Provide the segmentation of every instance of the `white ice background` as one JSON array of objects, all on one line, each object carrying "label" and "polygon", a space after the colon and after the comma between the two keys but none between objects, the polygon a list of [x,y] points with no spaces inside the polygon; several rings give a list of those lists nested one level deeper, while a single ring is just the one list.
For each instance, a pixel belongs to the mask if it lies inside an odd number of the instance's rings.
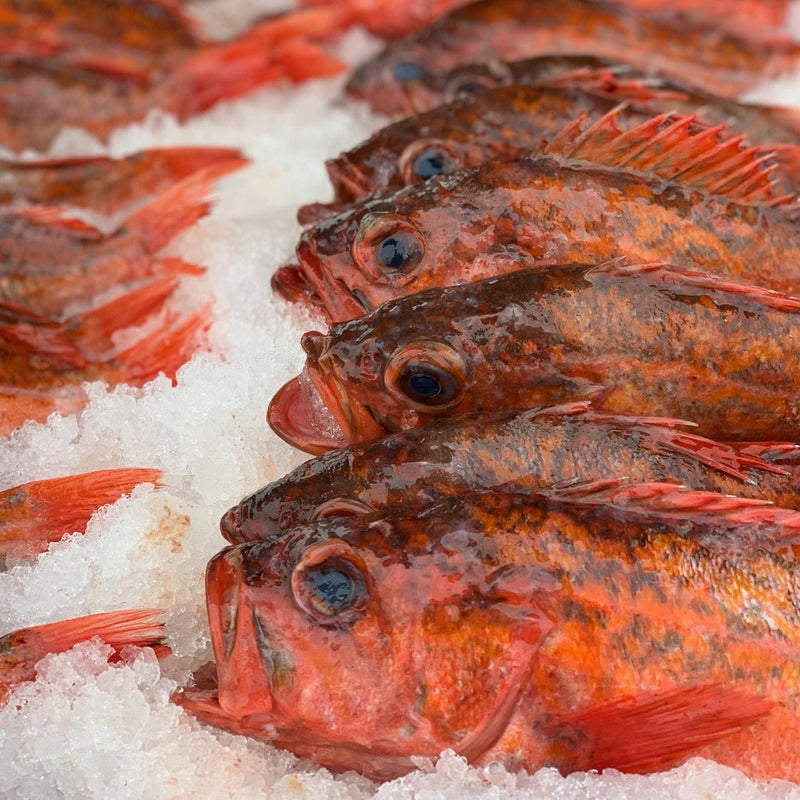
[{"label": "white ice background", "polygon": [[[159,665],[150,650],[115,666],[108,665],[106,646],[90,642],[40,662],[37,681],[21,685],[0,713],[0,797],[15,800],[61,798],[222,798],[315,798],[461,800],[712,798],[800,798],[800,786],[754,783],[735,771],[695,758],[677,770],[650,776],[579,774],[564,778],[547,769],[533,775],[510,775],[501,768],[472,769],[451,753],[404,779],[378,786],[355,775],[336,776],[267,745],[202,725],[169,701],[170,693],[211,656],[202,581],[206,561],[225,544],[218,531],[219,516],[245,495],[287,472],[307,457],[273,436],[264,419],[269,398],[301,368],[300,334],[307,329],[323,329],[319,319],[274,297],[268,283],[273,270],[291,260],[300,230],[294,216],[299,205],[331,197],[323,160],[355,145],[384,122],[341,97],[342,78],[264,88],[238,101],[224,103],[182,126],[162,111],[113,135],[107,149],[80,131],[67,131],[54,143],[53,154],[108,153],[117,156],[152,146],[203,144],[240,146],[254,164],[219,182],[214,212],[176,240],[167,251],[206,266],[208,275],[185,283],[186,308],[214,298],[210,351],[198,355],[180,371],[176,389],[163,378],[142,390],[92,385],[92,401],[82,414],[28,425],[0,443],[0,490],[29,481],[112,467],[152,467],[164,470],[164,489],[141,486],[129,497],[96,513],[86,532],[53,545],[35,563],[0,572],[0,634],[21,627],[119,608],[163,607],[173,655]],[[196,4],[198,15],[225,36],[260,11],[281,7],[275,0],[215,0]],[[794,80],[763,89],[757,96],[800,106],[800,81]],[[355,31],[340,50],[352,62],[375,51],[377,41]]]}]

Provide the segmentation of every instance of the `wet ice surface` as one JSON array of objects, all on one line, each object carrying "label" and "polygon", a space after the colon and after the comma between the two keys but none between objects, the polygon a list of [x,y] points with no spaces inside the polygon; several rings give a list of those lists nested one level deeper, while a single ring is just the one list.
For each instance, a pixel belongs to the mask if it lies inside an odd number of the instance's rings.
[{"label": "wet ice surface", "polygon": [[[19,627],[120,608],[163,607],[174,655],[159,665],[150,651],[132,650],[120,664],[108,665],[106,646],[90,642],[40,663],[38,681],[20,686],[0,714],[0,796],[7,798],[330,798],[531,800],[535,798],[800,798],[800,788],[781,783],[758,784],[729,769],[696,759],[661,776],[579,775],[563,778],[546,769],[534,775],[511,775],[499,768],[472,769],[450,754],[404,779],[377,786],[355,775],[335,776],[268,745],[203,726],[169,701],[170,693],[210,656],[203,586],[205,562],[225,544],[217,529],[221,514],[244,496],[295,467],[306,458],[273,435],[264,421],[269,397],[302,367],[301,332],[324,327],[321,320],[274,297],[268,285],[273,270],[290,260],[300,231],[294,216],[299,205],[331,197],[322,161],[368,136],[381,120],[339,100],[342,78],[292,87],[265,88],[240,101],[225,103],[181,127],[168,115],[154,112],[145,123],[116,132],[107,149],[113,156],[156,145],[216,144],[242,147],[255,164],[221,181],[214,213],[172,243],[168,252],[207,266],[207,276],[187,282],[183,290],[187,309],[214,298],[210,348],[181,370],[177,389],[162,379],[143,390],[92,386],[92,402],[82,414],[26,427],[0,443],[0,490],[28,481],[111,467],[154,467],[164,470],[163,490],[145,486],[94,516],[85,536],[74,536],[54,545],[36,563],[0,572],[0,634]],[[53,147],[56,153],[103,153],[101,145],[74,131],[65,133]],[[205,17],[235,29],[232,4],[203,3]],[[784,81],[766,95],[790,103],[800,104],[799,81]],[[366,53],[375,43],[355,36],[346,47],[347,53]],[[234,7],[249,15],[279,3],[244,1]]]}]

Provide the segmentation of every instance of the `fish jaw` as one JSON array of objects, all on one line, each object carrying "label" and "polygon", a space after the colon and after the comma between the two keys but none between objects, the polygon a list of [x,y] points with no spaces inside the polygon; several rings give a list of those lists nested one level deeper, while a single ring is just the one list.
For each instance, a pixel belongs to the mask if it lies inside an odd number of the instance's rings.
[{"label": "fish jaw", "polygon": [[315,455],[353,443],[377,438],[385,434],[386,430],[376,420],[368,408],[354,399],[351,392],[346,391],[345,382],[339,379],[332,364],[332,359],[326,348],[327,337],[314,331],[303,335],[302,344],[308,355],[307,363],[303,372],[283,386],[273,398],[268,409],[268,422],[276,434],[293,446]]}]

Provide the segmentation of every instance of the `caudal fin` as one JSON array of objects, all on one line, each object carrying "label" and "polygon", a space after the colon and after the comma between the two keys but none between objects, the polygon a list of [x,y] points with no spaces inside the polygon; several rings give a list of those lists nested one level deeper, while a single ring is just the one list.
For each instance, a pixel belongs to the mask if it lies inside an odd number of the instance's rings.
[{"label": "caudal fin", "polygon": [[167,95],[166,105],[182,120],[207,109],[222,99],[237,97],[263,84],[283,78],[295,81],[338,74],[346,68],[343,63],[326,52],[323,45],[340,31],[340,21],[334,9],[321,7],[293,11],[266,20],[254,26],[235,41],[205,48],[187,62],[174,74],[165,90]]},{"label": "caudal fin", "polygon": [[125,610],[96,614],[17,630],[0,638],[0,701],[4,700],[11,688],[22,681],[32,680],[36,677],[35,666],[46,654],[65,652],[80,642],[97,636],[118,652],[125,646],[152,647],[160,660],[169,654],[164,626],[159,618],[162,612],[152,609],[140,610]]},{"label": "caudal fin", "polygon": [[18,559],[32,558],[45,551],[50,543],[58,541],[69,533],[83,533],[90,518],[100,507],[114,502],[140,484],[148,482],[160,487],[161,470],[152,469],[126,468],[99,471],[27,483],[0,493],[0,557]]}]

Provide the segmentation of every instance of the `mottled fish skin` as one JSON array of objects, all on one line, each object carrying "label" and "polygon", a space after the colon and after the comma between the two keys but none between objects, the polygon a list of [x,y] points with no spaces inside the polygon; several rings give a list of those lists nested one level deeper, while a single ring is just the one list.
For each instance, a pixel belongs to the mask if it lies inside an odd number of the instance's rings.
[{"label": "mottled fish skin", "polygon": [[[482,91],[388,125],[360,145],[325,163],[334,191],[333,202],[303,206],[297,214],[301,224],[314,223],[340,212],[368,196],[422,182],[434,176],[474,167],[489,161],[518,159],[541,151],[566,127],[583,115],[586,128],[614,110],[614,124],[623,130],[631,128],[662,112],[679,115],[698,114],[698,122],[709,125],[727,124],[719,138],[745,134],[745,144],[760,145],[762,154],[775,157],[772,145],[787,141],[800,142],[800,118],[788,110],[747,106],[730,101],[690,97],[680,103],[679,92],[659,86],[658,93],[642,86],[642,99],[629,99],[630,91],[617,93],[613,90],[614,74],[608,71],[609,85],[604,92],[573,86],[557,88],[518,83]],[[777,173],[783,194],[800,193],[800,171],[789,164],[789,169]],[[774,119],[798,122],[797,126],[768,125],[770,111]],[[800,147],[787,149],[797,162]]]},{"label": "mottled fish skin", "polygon": [[648,483],[620,490],[590,489],[528,497],[492,493],[449,500],[414,514],[400,508],[392,514],[329,519],[296,529],[278,541],[232,546],[212,559],[207,570],[208,607],[219,682],[217,691],[187,690],[175,699],[210,724],[264,739],[338,771],[354,769],[376,779],[391,779],[414,769],[411,755],[436,756],[448,746],[477,765],[498,761],[513,770],[554,766],[563,772],[608,768],[643,772],[666,768],[693,755],[705,755],[760,777],[798,778],[797,666],[800,655],[796,554],[800,515],[790,510],[765,508],[754,501]]},{"label": "mottled fish skin", "polygon": [[800,290],[800,228],[791,214],[781,207],[752,207],[729,201],[721,195],[693,189],[637,171],[596,166],[580,160],[542,157],[496,162],[436,178],[360,204],[303,232],[297,247],[298,264],[332,322],[355,318],[388,300],[433,286],[488,277],[528,266],[574,261],[588,263],[623,256],[635,261],[669,260],[674,264],[713,272],[794,294]]},{"label": "mottled fish skin", "polygon": [[600,0],[484,0],[454,11],[418,31],[389,44],[381,54],[358,69],[346,87],[351,96],[369,101],[374,110],[389,114],[404,114],[410,111],[404,88],[432,73],[448,71],[462,65],[490,61],[494,59],[517,60],[541,55],[584,54],[628,61],[642,69],[680,78],[723,96],[736,98],[768,77],[787,72],[797,65],[800,46],[787,38],[775,36],[768,43],[758,37],[742,38],[669,9],[650,13]]},{"label": "mottled fish skin", "polygon": [[[328,334],[308,333],[301,340],[307,355],[306,372],[349,444],[369,440],[391,432],[417,427],[434,418],[590,399],[607,411],[688,419],[698,423],[697,433],[716,439],[797,440],[800,433],[800,375],[794,366],[800,350],[800,300],[774,292],[660,264],[630,265],[612,263],[600,266],[564,265],[516,271],[499,277],[419,293],[387,303],[370,315],[334,326]],[[317,437],[303,400],[293,391],[297,378],[275,394],[267,415],[274,430],[288,442],[318,454],[342,443],[338,437]]]},{"label": "mottled fish skin", "polygon": [[669,481],[694,488],[766,499],[787,507],[800,507],[800,464],[768,463],[685,430],[688,426],[676,420],[610,414],[592,409],[589,404],[579,402],[524,411],[506,410],[489,414],[434,420],[426,425],[371,442],[333,450],[304,463],[285,476],[243,499],[223,516],[220,525],[223,536],[232,543],[275,539],[294,527],[323,516],[356,514],[396,507],[410,508],[426,505],[443,496],[501,488],[506,491],[522,486],[534,489],[565,482],[616,479],[626,482]]}]

